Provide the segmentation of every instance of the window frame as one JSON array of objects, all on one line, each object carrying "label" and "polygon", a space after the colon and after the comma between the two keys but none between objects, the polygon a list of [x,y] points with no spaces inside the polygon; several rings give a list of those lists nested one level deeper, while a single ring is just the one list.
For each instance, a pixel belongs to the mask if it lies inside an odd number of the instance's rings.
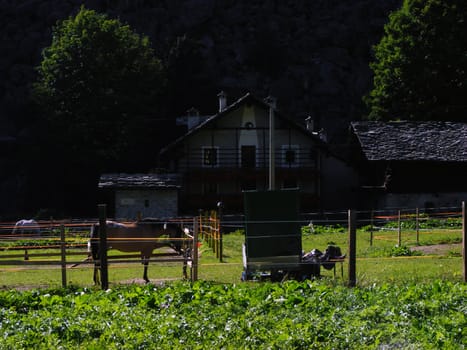
[{"label": "window frame", "polygon": [[[219,147],[217,146],[203,146],[202,148],[202,152],[201,157],[202,157],[201,161],[202,167],[207,167],[205,168],[214,167],[219,167]],[[212,157],[212,156],[208,158],[206,153],[213,150],[215,150],[215,159],[212,159]],[[206,162],[207,159],[211,159],[214,160],[212,164]]]},{"label": "window frame", "polygon": [[[239,165],[240,168],[245,169],[253,169],[257,168],[258,160],[258,149],[256,145],[240,145],[239,154],[240,152],[239,160],[240,164]],[[247,155],[253,155],[254,159],[250,159]],[[250,153],[247,151],[243,151],[249,149],[251,152],[254,148],[254,152]],[[250,160],[254,160],[251,163]]]},{"label": "window frame", "polygon": [[[281,149],[282,161],[282,167],[288,167],[292,168],[299,167],[300,165],[299,151],[300,149],[299,145],[295,144],[288,144],[286,145],[282,145]],[[289,151],[293,151],[294,157],[294,161],[292,162],[288,162],[287,159],[288,157],[287,152],[291,152]]]}]

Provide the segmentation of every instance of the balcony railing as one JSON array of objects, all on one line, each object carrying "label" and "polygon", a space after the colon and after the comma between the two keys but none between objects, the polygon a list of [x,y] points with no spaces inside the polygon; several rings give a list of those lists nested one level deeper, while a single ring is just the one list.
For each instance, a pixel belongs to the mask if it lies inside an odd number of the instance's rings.
[{"label": "balcony railing", "polygon": [[[195,149],[191,149],[179,159],[178,169],[184,171],[197,168],[208,169],[219,169],[223,168],[228,169],[268,169],[270,163],[269,148],[257,149],[253,146],[244,146],[238,149],[207,146]],[[310,169],[317,168],[317,162],[318,158],[316,150],[300,148],[293,145],[276,147],[274,155],[274,162],[275,168],[286,169]]]}]

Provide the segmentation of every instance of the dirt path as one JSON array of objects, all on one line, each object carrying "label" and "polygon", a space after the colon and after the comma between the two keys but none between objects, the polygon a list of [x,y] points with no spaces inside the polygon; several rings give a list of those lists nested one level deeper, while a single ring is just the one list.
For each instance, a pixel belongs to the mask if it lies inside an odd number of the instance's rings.
[{"label": "dirt path", "polygon": [[435,245],[417,246],[411,247],[412,252],[413,251],[419,251],[426,255],[446,255],[450,252],[453,251],[457,251],[461,249],[461,244],[459,243],[457,244],[441,244]]}]

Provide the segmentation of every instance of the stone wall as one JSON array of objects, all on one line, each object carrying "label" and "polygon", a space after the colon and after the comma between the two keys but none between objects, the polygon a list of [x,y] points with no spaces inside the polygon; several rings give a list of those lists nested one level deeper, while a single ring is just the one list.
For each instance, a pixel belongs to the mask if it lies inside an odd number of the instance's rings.
[{"label": "stone wall", "polygon": [[178,216],[178,191],[173,189],[158,189],[154,190],[115,190],[115,218],[122,219],[135,220],[140,217],[145,218],[149,217],[158,218],[170,218]]}]

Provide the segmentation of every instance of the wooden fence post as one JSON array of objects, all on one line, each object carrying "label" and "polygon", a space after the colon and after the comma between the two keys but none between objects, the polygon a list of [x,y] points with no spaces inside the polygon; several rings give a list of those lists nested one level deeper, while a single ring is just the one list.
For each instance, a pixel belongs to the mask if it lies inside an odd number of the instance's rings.
[{"label": "wooden fence post", "polygon": [[[198,277],[198,231],[199,233],[198,224],[198,218],[194,216],[193,221],[193,246],[192,267],[192,281],[197,281]],[[201,221],[201,217],[199,217],[200,219]]]},{"label": "wooden fence post", "polygon": [[350,287],[354,287],[356,284],[356,221],[356,216],[354,210],[348,210],[348,249],[349,255],[348,276],[349,280],[348,283]]},{"label": "wooden fence post", "polygon": [[467,282],[467,229],[467,224],[466,205],[464,200],[462,203],[462,246],[463,268],[463,278],[464,282]]},{"label": "wooden fence post", "polygon": [[66,287],[67,283],[66,270],[66,248],[65,233],[65,229],[63,223],[60,227],[60,237],[61,257],[61,267],[62,283],[62,287]]},{"label": "wooden fence post", "polygon": [[107,251],[107,245],[106,222],[106,204],[98,204],[99,218],[99,253],[101,276],[101,286],[103,290],[108,290],[108,274]]}]

